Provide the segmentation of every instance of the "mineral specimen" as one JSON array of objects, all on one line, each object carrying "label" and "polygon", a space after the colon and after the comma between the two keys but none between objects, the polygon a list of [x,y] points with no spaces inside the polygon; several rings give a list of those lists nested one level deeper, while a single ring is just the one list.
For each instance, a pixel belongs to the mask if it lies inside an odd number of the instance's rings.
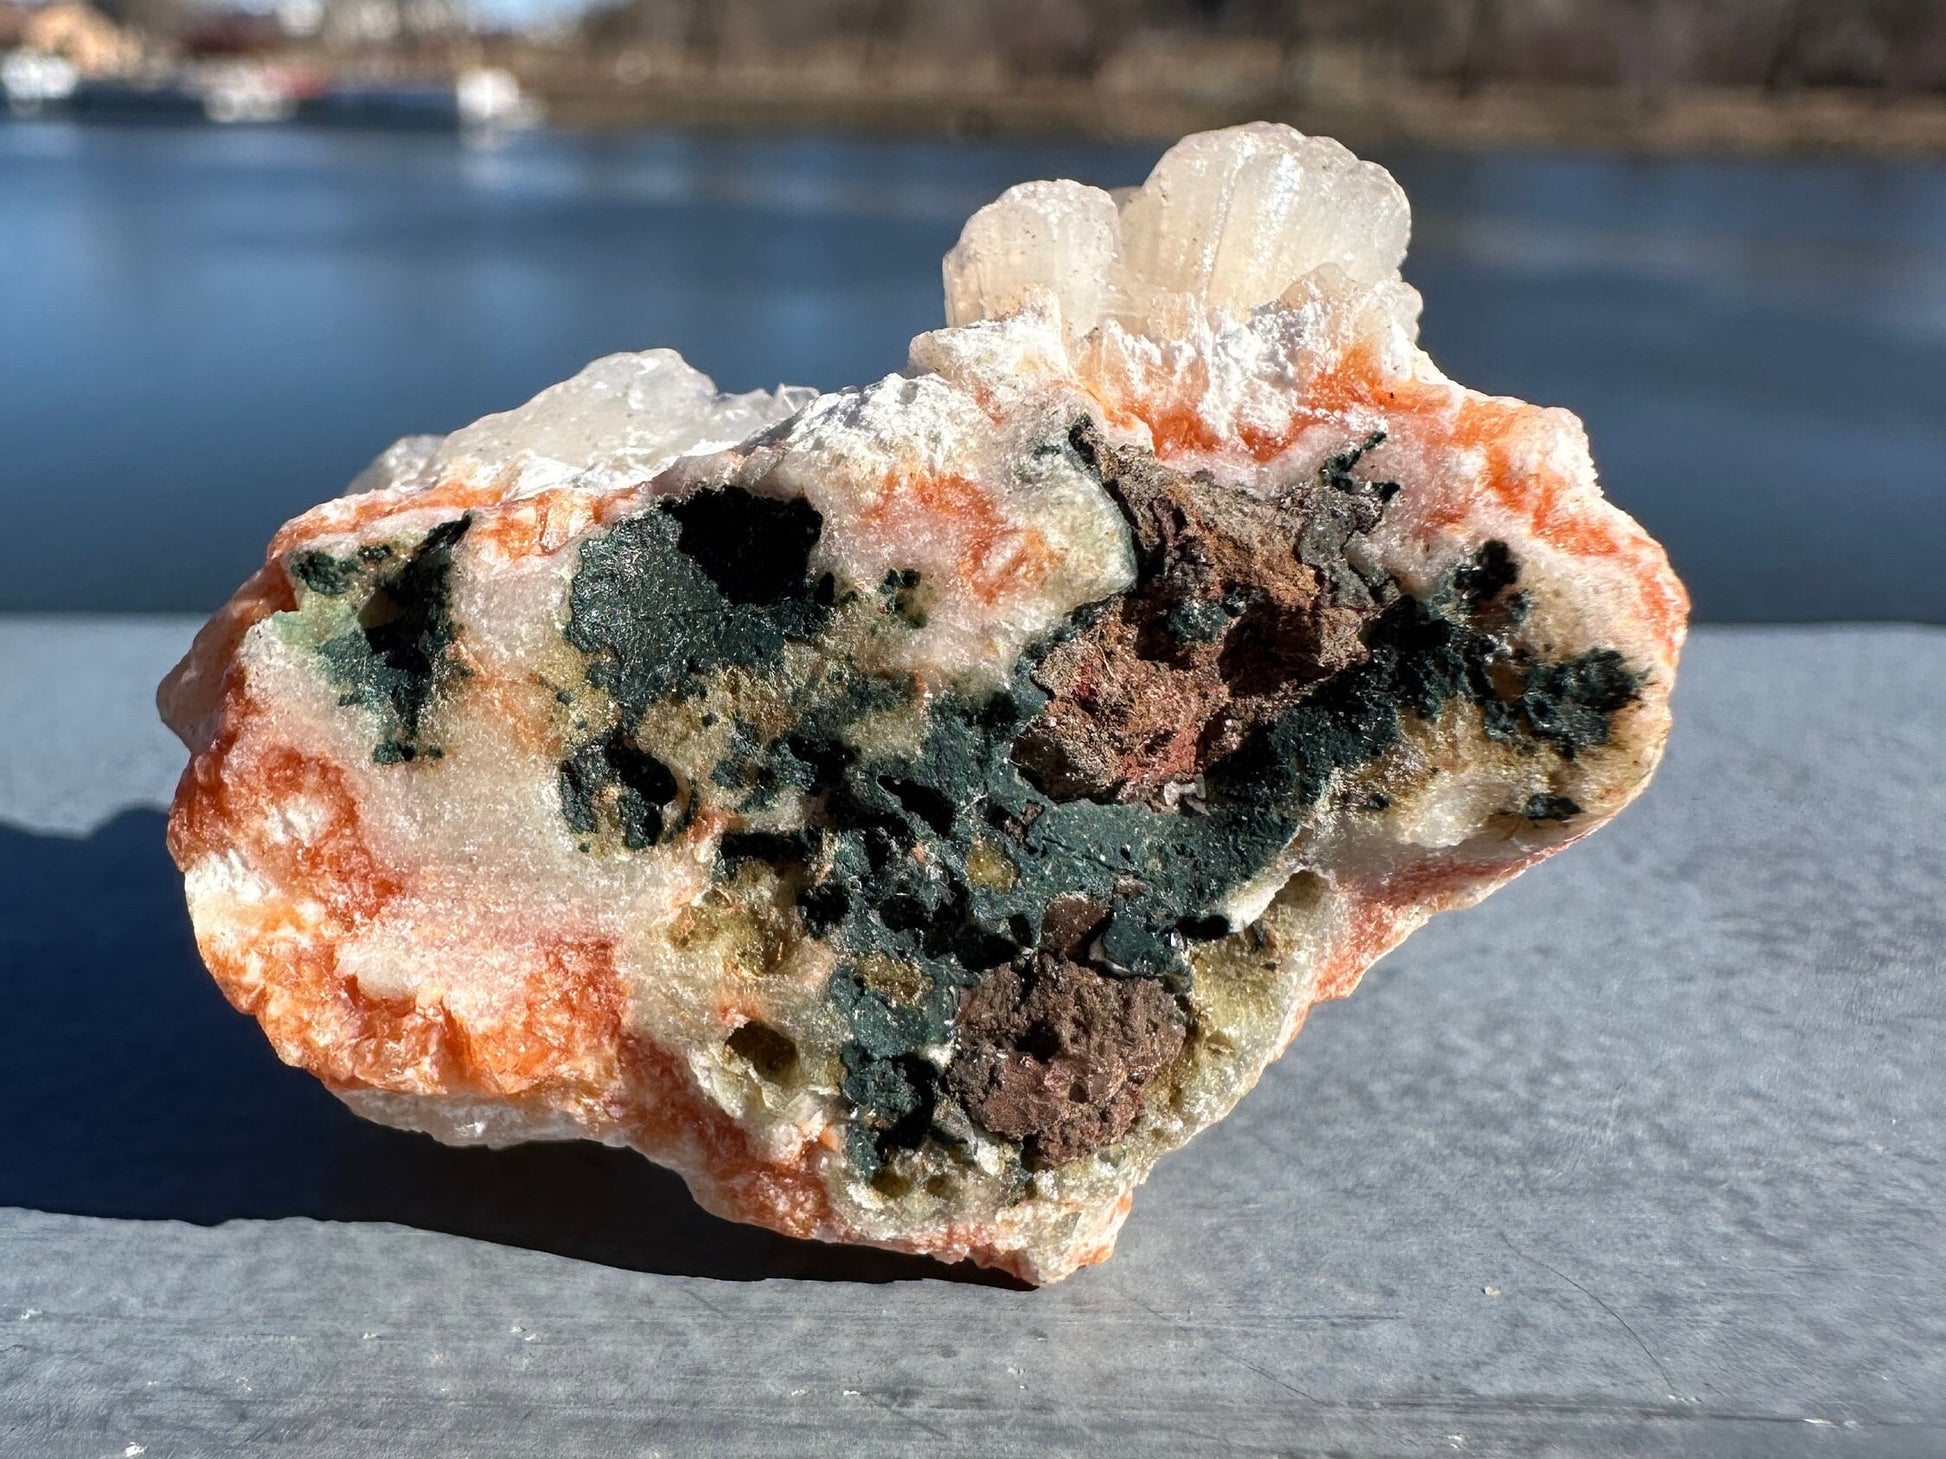
[{"label": "mineral specimen", "polygon": [[1409,211],[1391,177],[1332,142],[1264,124],[1185,139],[1126,196],[1059,181],[1018,186],[973,218],[945,264],[948,327],[914,341],[908,371],[853,390],[724,396],[669,351],[609,357],[509,414],[395,446],[344,495],[295,519],[160,691],[164,714],[193,752],[169,829],[205,959],[230,1000],[259,1019],[277,1051],[373,1120],[483,1144],[583,1136],[633,1147],[681,1172],[709,1209],[798,1235],[971,1259],[1043,1282],[1105,1257],[1147,1171],[1240,1099],[1306,1016],[1435,911],[1464,905],[1603,822],[1642,788],[1661,751],[1687,603],[1658,546],[1602,498],[1575,418],[1449,383],[1415,345],[1418,295],[1399,278]]}]

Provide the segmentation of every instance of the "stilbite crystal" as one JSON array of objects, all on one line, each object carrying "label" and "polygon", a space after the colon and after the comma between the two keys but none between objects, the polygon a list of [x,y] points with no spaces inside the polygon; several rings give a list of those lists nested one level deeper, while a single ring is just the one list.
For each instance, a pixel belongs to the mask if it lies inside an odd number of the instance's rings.
[{"label": "stilbite crystal", "polygon": [[1435,911],[1463,906],[1604,821],[1641,789],[1660,755],[1687,603],[1657,544],[1602,498],[1575,418],[1451,384],[1416,346],[1417,294],[1399,278],[1409,211],[1391,177],[1329,141],[1262,124],[1185,139],[1126,196],[1057,181],[1016,187],[974,217],[945,265],[948,328],[915,339],[908,371],[853,390],[723,396],[669,351],[609,357],[515,411],[393,447],[342,496],[295,519],[160,690],[163,713],[192,751],[169,827],[205,959],[231,1001],[259,1019],[277,1051],[370,1118],[467,1143],[582,1137],[627,1144],[679,1170],[710,1209],[796,1235],[968,1258],[1043,1282],[1103,1258],[1153,1162],[1228,1111],[1291,1040],[1313,1002],[1348,994],[1365,968]]}]

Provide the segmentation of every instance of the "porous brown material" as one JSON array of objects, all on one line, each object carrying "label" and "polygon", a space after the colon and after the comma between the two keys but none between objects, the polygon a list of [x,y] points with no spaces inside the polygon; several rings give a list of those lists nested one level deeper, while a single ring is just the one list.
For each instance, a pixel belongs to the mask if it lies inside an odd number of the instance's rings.
[{"label": "porous brown material", "polygon": [[1194,784],[1206,767],[1239,747],[1247,733],[1365,654],[1359,631],[1383,605],[1384,574],[1358,564],[1364,535],[1379,523],[1391,485],[1355,479],[1356,450],[1268,498],[1218,481],[1209,471],[1171,471],[1151,454],[1107,445],[1090,423],[1073,430],[1070,443],[1094,468],[1127,520],[1138,561],[1138,585],[1082,633],[1051,650],[1034,677],[1054,697],[1021,737],[1014,758],[1045,794],[1060,800],[1148,801]]},{"label": "porous brown material", "polygon": [[986,1129],[1024,1143],[1030,1156],[1057,1163],[1090,1153],[1125,1134],[1140,1111],[1148,1082],[1182,1051],[1187,1023],[1175,1000],[1153,979],[1113,979],[1056,955],[1043,954],[1023,967],[996,968],[965,996],[956,1022],[960,1049],[948,1072],[948,1087]]}]

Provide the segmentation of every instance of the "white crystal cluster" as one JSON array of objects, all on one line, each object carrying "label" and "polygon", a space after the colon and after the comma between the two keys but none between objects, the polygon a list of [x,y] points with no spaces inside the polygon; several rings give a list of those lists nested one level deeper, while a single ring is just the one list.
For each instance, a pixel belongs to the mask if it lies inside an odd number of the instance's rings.
[{"label": "white crystal cluster", "polygon": [[1260,123],[1189,138],[1168,151],[1143,186],[1115,195],[1071,181],[1031,182],[1014,187],[973,217],[944,264],[947,320],[952,327],[1011,315],[1033,304],[1053,302],[1068,333],[1077,337],[1109,319],[1133,333],[1178,337],[1189,315],[1213,309],[1241,319],[1264,304],[1300,302],[1317,285],[1340,294],[1396,280],[1409,238],[1410,216],[1404,192],[1382,167],[1358,159],[1335,140],[1303,136],[1287,126]]},{"label": "white crystal cluster", "polygon": [[668,348],[606,356],[512,410],[490,415],[447,436],[411,436],[394,444],[350,483],[346,495],[393,489],[409,491],[456,479],[494,490],[504,500],[519,500],[561,486],[596,492],[631,486],[652,478],[679,457],[723,450],[788,417],[816,397],[816,390],[781,385],[776,392],[719,393],[710,379]]}]

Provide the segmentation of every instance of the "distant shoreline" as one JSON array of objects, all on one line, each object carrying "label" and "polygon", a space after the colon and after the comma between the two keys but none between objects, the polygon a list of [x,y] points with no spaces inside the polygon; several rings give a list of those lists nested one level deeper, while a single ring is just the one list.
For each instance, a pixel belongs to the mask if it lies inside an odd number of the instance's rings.
[{"label": "distant shoreline", "polygon": [[1837,90],[1691,89],[1654,99],[1616,88],[1497,86],[1467,94],[1428,83],[1393,86],[1375,96],[1307,98],[1273,93],[1208,100],[1117,92],[1072,82],[1043,81],[953,91],[888,84],[870,88],[770,70],[678,75],[630,86],[581,66],[522,67],[522,83],[544,102],[550,123],[567,129],[614,130],[645,126],[677,126],[736,132],[818,130],[915,136],[1082,137],[1101,140],[1166,141],[1189,132],[1259,119],[1285,121],[1307,132],[1331,135],[1358,149],[1423,146],[1468,150],[1587,150],[1639,155],[1854,156],[1931,158],[1946,156],[1946,98]]}]

